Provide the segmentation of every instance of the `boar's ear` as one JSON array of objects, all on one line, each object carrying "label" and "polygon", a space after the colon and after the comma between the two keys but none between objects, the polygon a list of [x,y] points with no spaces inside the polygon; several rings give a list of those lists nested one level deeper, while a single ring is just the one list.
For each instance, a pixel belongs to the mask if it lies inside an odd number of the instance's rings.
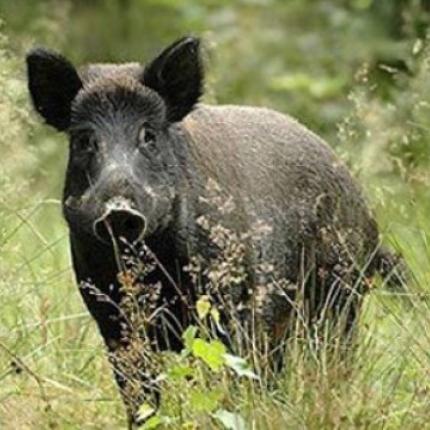
[{"label": "boar's ear", "polygon": [[27,64],[28,86],[34,106],[39,113],[46,121],[50,125],[61,131],[66,129],[70,126],[71,107],[71,103],[82,86],[81,80],[76,70],[72,64],[60,55],[42,48],[37,48],[30,51],[27,55],[26,60]]},{"label": "boar's ear", "polygon": [[203,67],[199,47],[200,43],[199,39],[192,37],[186,37],[177,41],[166,49],[148,65],[145,68],[143,75],[143,84],[155,90],[165,101],[167,108],[167,119],[172,122],[176,122],[182,120],[193,108],[202,94],[203,88]]}]

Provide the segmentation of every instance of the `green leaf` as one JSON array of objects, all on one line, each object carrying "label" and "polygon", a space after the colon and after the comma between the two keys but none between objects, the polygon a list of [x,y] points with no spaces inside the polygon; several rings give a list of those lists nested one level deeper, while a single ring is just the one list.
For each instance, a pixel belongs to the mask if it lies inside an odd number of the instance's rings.
[{"label": "green leaf", "polygon": [[224,344],[219,341],[215,340],[210,342],[207,342],[201,339],[195,339],[192,346],[192,352],[195,357],[199,358],[207,364],[212,370],[216,372],[221,369],[225,362],[225,358],[226,348]]},{"label": "green leaf", "polygon": [[224,359],[225,357],[225,364],[233,370],[240,377],[245,377],[258,380],[258,376],[250,369],[246,360],[240,357],[233,355],[229,354],[225,354]]},{"label": "green leaf", "polygon": [[144,403],[139,407],[138,412],[139,421],[140,420],[145,421],[155,413],[155,409],[150,405],[148,403]]},{"label": "green leaf", "polygon": [[222,395],[222,391],[207,391],[193,390],[190,396],[190,400],[193,411],[209,413],[216,409],[218,405],[220,399]]},{"label": "green leaf", "polygon": [[209,313],[211,309],[211,304],[209,299],[208,296],[204,295],[196,302],[196,308],[198,316],[200,320],[204,320]]},{"label": "green leaf", "polygon": [[222,423],[226,430],[246,430],[246,426],[245,422],[241,416],[237,414],[235,414],[223,409],[219,409],[213,416]]},{"label": "green leaf", "polygon": [[194,369],[188,366],[184,365],[175,365],[168,369],[167,374],[168,378],[172,380],[181,380],[188,377],[192,376],[194,373]]},{"label": "green leaf", "polygon": [[146,421],[141,428],[143,430],[151,430],[156,429],[160,424],[161,426],[162,422],[161,418],[157,416],[153,416]]},{"label": "green leaf", "polygon": [[173,421],[170,417],[166,416],[160,416],[156,415],[148,419],[145,423],[140,426],[139,427],[140,430],[152,430],[157,429],[161,425],[167,426],[172,424],[174,422]]},{"label": "green leaf", "polygon": [[186,350],[191,353],[193,348],[193,344],[195,340],[197,333],[198,330],[196,326],[190,325],[185,331],[182,336],[183,342],[184,340],[184,345]]}]

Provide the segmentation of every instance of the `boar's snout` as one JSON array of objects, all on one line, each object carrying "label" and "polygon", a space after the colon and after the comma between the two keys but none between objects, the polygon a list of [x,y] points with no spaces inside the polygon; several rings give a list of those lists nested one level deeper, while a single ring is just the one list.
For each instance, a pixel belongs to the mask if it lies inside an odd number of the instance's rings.
[{"label": "boar's snout", "polygon": [[143,237],[145,232],[146,222],[145,218],[140,212],[133,208],[132,202],[126,199],[113,199],[106,204],[106,209],[102,216],[97,219],[93,225],[94,234],[103,242],[110,243],[115,239],[122,239],[131,244],[137,241]]}]

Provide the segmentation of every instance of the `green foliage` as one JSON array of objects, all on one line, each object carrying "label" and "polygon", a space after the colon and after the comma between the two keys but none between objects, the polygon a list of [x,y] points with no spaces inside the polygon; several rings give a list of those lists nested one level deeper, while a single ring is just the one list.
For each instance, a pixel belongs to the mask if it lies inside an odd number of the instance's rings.
[{"label": "green foliage", "polygon": [[234,414],[228,411],[224,410],[220,410],[214,415],[223,425],[227,430],[246,430],[246,427],[247,428],[243,419],[240,415]]},{"label": "green foliage", "polygon": [[195,357],[199,358],[214,371],[219,371],[222,367],[225,362],[224,356],[226,351],[224,344],[218,341],[207,342],[201,339],[195,339],[192,345],[192,352]]},{"label": "green foliage", "polygon": [[250,368],[247,362],[242,358],[234,355],[228,354],[224,354],[224,358],[226,366],[230,367],[234,371],[238,377],[246,377],[252,379],[258,379],[258,377]]},{"label": "green foliage", "polygon": [[[227,394],[224,387],[221,383],[230,373],[230,369],[234,370],[237,375],[251,380],[257,378],[244,359],[226,353],[226,347],[219,341],[215,339],[205,340],[197,336],[199,330],[194,326],[189,326],[183,335],[184,343],[184,349],[181,354],[168,354],[165,372],[159,378],[163,385],[169,391],[175,394],[169,399],[186,412],[186,420],[172,414],[172,405],[166,412],[162,410],[155,415],[151,417],[156,411],[149,404],[145,403],[139,408],[139,417],[144,418],[152,417],[143,425],[142,429],[152,429],[164,425],[175,427],[181,424],[183,428],[199,428],[200,420],[206,416],[210,423],[214,419],[220,421],[225,428],[245,428],[243,419],[237,414],[224,410],[224,404]],[[186,391],[180,389],[187,385]],[[213,382],[208,385],[208,381]]]},{"label": "green foliage", "polygon": [[425,1],[403,0],[389,2],[362,0],[342,0],[334,2],[323,0],[243,0],[232,2],[221,0],[171,0],[155,1],[151,0],[69,1],[39,0],[30,3],[24,0],[0,3],[0,14],[5,16],[10,34],[28,46],[30,42],[43,43],[59,48],[77,62],[147,60],[168,43],[183,34],[195,33],[205,37],[208,55],[208,89],[207,100],[265,105],[289,112],[322,133],[331,140],[335,140],[336,124],[344,117],[345,93],[354,86],[354,73],[363,62],[367,62],[384,92],[396,91],[397,85],[390,74],[380,69],[380,65],[404,68],[410,41],[424,37],[430,15]]}]

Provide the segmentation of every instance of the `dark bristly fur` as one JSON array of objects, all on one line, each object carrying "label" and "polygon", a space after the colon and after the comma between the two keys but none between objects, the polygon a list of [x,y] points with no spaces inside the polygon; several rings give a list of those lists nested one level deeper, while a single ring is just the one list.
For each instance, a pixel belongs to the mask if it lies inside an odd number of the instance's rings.
[{"label": "dark bristly fur", "polygon": [[[303,284],[310,324],[345,314],[344,336],[348,337],[355,324],[362,299],[371,279],[378,270],[387,276],[389,253],[379,251],[378,229],[354,180],[329,147],[318,137],[292,118],[268,109],[236,106],[209,106],[198,103],[203,87],[203,70],[198,39],[187,37],[176,42],[145,67],[135,63],[120,65],[92,65],[78,72],[69,62],[59,55],[43,49],[32,50],[27,56],[29,89],[35,107],[48,124],[68,133],[70,140],[70,153],[64,189],[63,210],[69,226],[74,270],[85,302],[96,321],[109,350],[113,352],[128,342],[123,332],[124,318],[120,308],[123,293],[118,278],[118,260],[113,246],[100,240],[94,233],[92,225],[106,213],[107,204],[119,198],[131,203],[129,213],[138,214],[145,220],[145,243],[157,260],[157,266],[144,281],[152,285],[161,282],[160,306],[165,306],[169,329],[154,324],[146,335],[157,340],[158,348],[181,350],[180,332],[191,322],[191,303],[183,300],[195,300],[195,292],[188,273],[183,270],[194,254],[209,259],[217,250],[197,220],[209,213],[206,185],[213,180],[224,195],[233,198],[235,209],[219,221],[234,232],[248,232],[259,221],[271,228],[261,241],[251,237],[246,240],[247,277],[237,296],[242,302],[251,298],[267,286],[267,293],[262,302],[261,318],[270,337],[280,339],[289,331],[286,322],[292,310],[291,302]],[[288,280],[289,291],[272,292],[278,279]],[[256,273],[255,268],[266,261],[274,267],[264,274]],[[124,388],[124,375],[116,371],[119,384]],[[151,386],[152,393],[158,398],[158,391]],[[129,406],[131,416],[137,408]]]}]

